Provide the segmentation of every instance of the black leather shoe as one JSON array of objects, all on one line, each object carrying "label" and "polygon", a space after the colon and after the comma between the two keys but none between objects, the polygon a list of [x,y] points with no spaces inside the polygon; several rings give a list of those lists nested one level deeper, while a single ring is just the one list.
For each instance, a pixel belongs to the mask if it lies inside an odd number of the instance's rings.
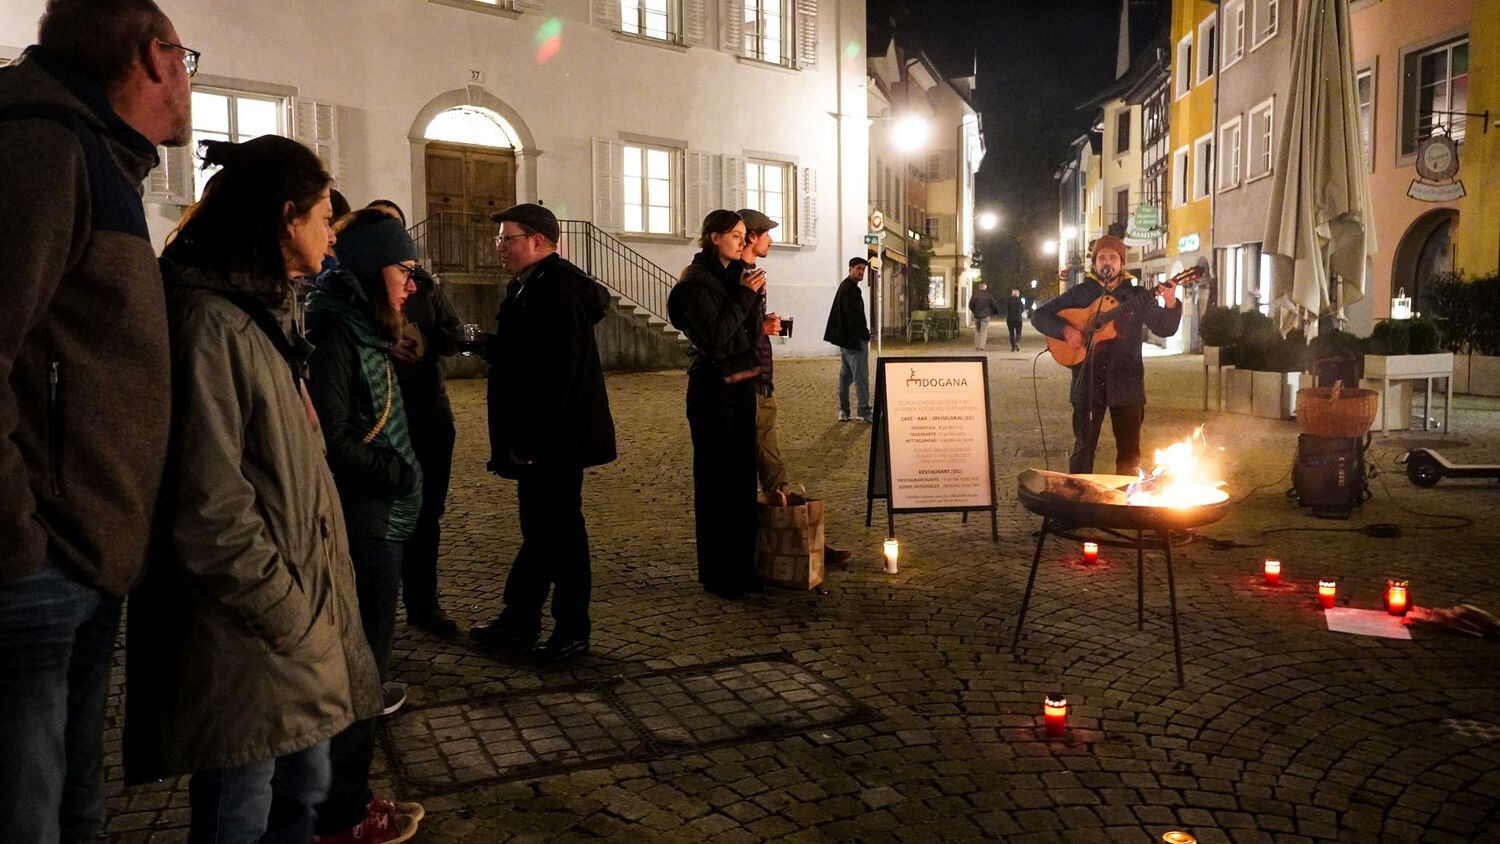
[{"label": "black leather shoe", "polygon": [[471,628],[469,636],[472,642],[486,651],[528,651],[534,647],[538,636],[537,631],[521,631],[509,629],[497,621]]},{"label": "black leather shoe", "polygon": [[531,657],[533,662],[540,665],[554,665],[587,653],[589,646],[588,638],[571,637],[554,635],[547,642],[533,650]]}]

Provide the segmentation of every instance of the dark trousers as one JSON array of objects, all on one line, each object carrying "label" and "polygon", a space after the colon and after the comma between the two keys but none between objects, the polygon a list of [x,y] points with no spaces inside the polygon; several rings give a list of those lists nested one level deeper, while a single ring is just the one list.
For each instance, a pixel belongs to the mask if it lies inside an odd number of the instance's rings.
[{"label": "dark trousers", "polygon": [[687,394],[687,413],[693,446],[694,504],[699,582],[711,590],[736,590],[755,582],[754,553],[756,530],[756,404],[753,380],[727,386],[710,366],[691,371]]},{"label": "dark trousers", "polygon": [[413,535],[405,544],[402,566],[402,593],[408,618],[428,618],[439,610],[437,572],[441,535],[440,528],[450,481],[455,432],[451,418],[443,416],[418,422],[416,414],[409,414],[410,428],[414,450],[422,472],[422,504]]},{"label": "dark trousers", "polygon": [[1016,320],[1007,320],[1007,326],[1009,335],[1009,339],[1012,350],[1019,350],[1019,345],[1021,337],[1023,322]]},{"label": "dark trousers", "polygon": [[0,586],[0,674],[6,681],[0,696],[0,813],[4,818],[4,840],[76,842],[96,839],[103,825],[106,807],[103,791],[103,737],[108,681],[120,619],[122,602],[80,581],[55,564],[37,573]]},{"label": "dark trousers", "polygon": [[522,543],[506,581],[501,623],[507,630],[532,634],[540,628],[543,605],[552,593],[553,636],[588,639],[591,625],[589,614],[591,579],[589,543],[582,508],[583,469],[578,467],[532,466],[522,471],[517,491]]},{"label": "dark trousers", "polygon": [[1144,417],[1144,406],[1132,406],[1094,407],[1091,415],[1088,407],[1074,406],[1072,419],[1075,442],[1070,458],[1070,473],[1093,473],[1096,449],[1105,414],[1109,414],[1117,451],[1116,474],[1136,476],[1140,464],[1140,434]]},{"label": "dark trousers", "polygon": [[[403,542],[351,536],[349,544],[363,629],[383,681],[386,677],[392,646],[402,567]],[[351,827],[365,818],[367,804],[372,796],[369,786],[369,770],[373,758],[376,735],[376,719],[370,718],[353,723],[330,741],[332,781],[327,800],[319,807],[317,826],[319,835],[335,834]]]}]

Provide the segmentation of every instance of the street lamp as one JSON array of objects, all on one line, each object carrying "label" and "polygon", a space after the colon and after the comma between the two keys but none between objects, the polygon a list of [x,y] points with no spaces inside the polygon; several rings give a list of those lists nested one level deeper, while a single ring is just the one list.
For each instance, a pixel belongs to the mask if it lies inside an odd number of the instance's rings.
[{"label": "street lamp", "polygon": [[996,228],[999,222],[999,217],[994,211],[985,211],[980,213],[978,220],[980,228],[986,231],[990,231]]},{"label": "street lamp", "polygon": [[1057,241],[1053,240],[1045,240],[1042,245],[1043,252],[1048,255],[1056,255],[1059,249],[1059,245]]},{"label": "street lamp", "polygon": [[893,143],[901,152],[909,154],[923,148],[929,133],[928,122],[923,118],[913,114],[908,114],[897,119],[892,127],[891,138]]}]

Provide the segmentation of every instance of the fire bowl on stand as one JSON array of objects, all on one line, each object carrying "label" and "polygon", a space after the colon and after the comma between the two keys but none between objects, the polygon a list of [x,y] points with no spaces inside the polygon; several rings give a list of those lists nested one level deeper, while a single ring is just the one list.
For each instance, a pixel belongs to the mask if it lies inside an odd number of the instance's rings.
[{"label": "fire bowl on stand", "polygon": [[1229,495],[1222,490],[1209,490],[1194,499],[1197,503],[1175,506],[1128,504],[1125,489],[1137,479],[1118,475],[1075,475],[1029,470],[1020,475],[1017,497],[1025,508],[1043,519],[1028,581],[1017,620],[1012,649],[1018,647],[1044,544],[1050,535],[1078,542],[1077,529],[1088,528],[1110,532],[1116,539],[1088,538],[1115,547],[1132,547],[1137,551],[1138,627],[1144,627],[1144,554],[1148,549],[1162,553],[1166,561],[1178,684],[1184,685],[1172,555],[1172,534],[1189,532],[1222,519],[1228,513]]}]

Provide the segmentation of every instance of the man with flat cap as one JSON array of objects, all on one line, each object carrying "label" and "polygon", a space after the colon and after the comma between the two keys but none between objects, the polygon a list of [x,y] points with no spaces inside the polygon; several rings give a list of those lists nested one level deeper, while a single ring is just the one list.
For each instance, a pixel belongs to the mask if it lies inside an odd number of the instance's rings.
[{"label": "man with flat cap", "polygon": [[[590,555],[581,499],[584,468],[611,463],[616,457],[615,433],[593,326],[603,318],[609,301],[607,290],[556,253],[560,230],[555,214],[539,204],[524,203],[492,215],[500,227],[494,243],[503,269],[512,275],[485,353],[489,362],[488,405],[492,473],[518,481],[518,504],[522,543],[506,582],[503,609],[495,620],[470,631],[473,641],[489,650],[527,651],[541,664],[554,664],[587,652],[589,641]],[[551,591],[554,629],[546,643],[537,648],[543,606]]]},{"label": "man with flat cap", "polygon": [[[1118,338],[1093,345],[1083,363],[1073,367],[1070,394],[1075,442],[1070,458],[1070,473],[1092,473],[1104,415],[1108,411],[1116,444],[1116,473],[1135,476],[1140,464],[1140,437],[1145,408],[1144,369],[1141,349],[1142,325],[1163,338],[1177,333],[1182,313],[1174,287],[1167,287],[1160,304],[1154,301],[1132,306],[1126,315],[1115,320]],[[1031,322],[1039,332],[1082,348],[1090,341],[1057,313],[1062,310],[1102,306],[1101,297],[1111,296],[1123,306],[1133,298],[1154,296],[1150,289],[1134,285],[1135,277],[1124,269],[1128,247],[1119,237],[1105,234],[1092,243],[1092,268],[1083,281],[1036,309]]]}]

